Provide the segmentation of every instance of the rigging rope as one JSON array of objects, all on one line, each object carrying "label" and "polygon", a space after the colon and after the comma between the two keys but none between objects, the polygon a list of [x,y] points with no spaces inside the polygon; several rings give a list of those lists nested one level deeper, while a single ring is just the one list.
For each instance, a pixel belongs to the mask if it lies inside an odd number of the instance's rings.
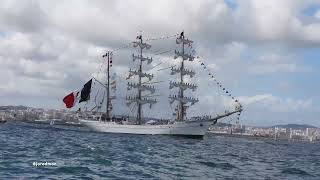
[{"label": "rigging rope", "polygon": [[166,50],[168,51],[164,51],[159,53],[153,54],[155,55],[159,55],[167,53],[172,51],[174,50]]},{"label": "rigging rope", "polygon": [[[202,66],[204,70],[208,71],[209,73],[208,75],[215,81],[218,86],[219,87],[227,94],[237,103],[238,103],[241,108],[241,105],[238,99],[231,95],[230,91],[226,90],[227,89],[222,86],[221,82],[218,81],[213,74],[214,73],[209,72],[209,68],[208,70],[207,67],[199,58],[199,56],[197,57]],[[168,39],[180,36],[180,33],[176,34],[167,36],[162,36],[155,38],[148,38],[144,40],[146,41],[151,41]],[[133,43],[130,43],[128,44],[118,48],[111,51],[109,52],[116,52],[123,49],[129,48],[132,44]],[[160,51],[160,49],[153,52],[154,53],[156,54],[153,55],[159,55],[171,52],[174,50],[169,50],[157,53],[154,52],[156,52]],[[101,63],[97,76],[98,77],[100,73],[105,62],[105,61],[102,63]],[[160,71],[168,69],[176,66],[176,65],[165,68],[159,69],[156,71]],[[161,62],[150,69],[150,70],[162,64],[162,62]],[[238,121],[241,114],[241,110],[238,114]],[[131,113],[134,108],[135,108],[134,106],[132,109],[131,107]],[[194,49],[192,52],[195,53]]]},{"label": "rigging rope", "polygon": [[152,52],[151,53],[151,54],[155,54],[158,53],[164,49],[162,48],[159,49]]},{"label": "rigging rope", "polygon": [[[147,41],[162,40],[167,39],[179,36],[179,33],[177,34],[166,36],[162,36],[154,38],[148,38],[144,40]],[[125,45],[121,47],[114,49],[110,51],[111,53],[119,51],[125,49],[129,48],[132,44],[132,42],[130,43]],[[104,62],[103,61],[99,67],[98,73],[97,73],[96,77],[98,78],[100,73],[101,73],[103,65],[104,65],[105,61]],[[167,51],[161,52],[157,54],[154,55],[157,55],[164,54],[169,52],[173,50],[169,50]],[[157,51],[159,51],[158,49]]]},{"label": "rigging rope", "polygon": [[[197,56],[198,60],[201,64],[202,68],[208,72],[209,77],[213,79],[215,81],[219,88],[221,88],[227,95],[228,93],[229,98],[230,96],[232,100],[240,106],[241,109],[242,106],[238,99],[237,99],[233,96],[232,95],[222,84],[221,82],[217,80],[214,74],[210,72],[208,71],[210,71],[204,63],[205,62],[201,61],[199,56]],[[243,111],[240,111],[237,115],[237,120],[241,119],[240,118],[241,112]]]},{"label": "rigging rope", "polygon": [[165,81],[159,81],[151,82],[147,81],[142,83],[143,84],[153,84],[165,82],[169,82],[169,80]]},{"label": "rigging rope", "polygon": [[172,38],[176,37],[180,35],[180,33],[176,34],[167,36],[162,36],[155,38],[148,38],[144,40],[147,41],[160,40]]},{"label": "rigging rope", "polygon": [[149,71],[162,64],[162,62],[161,62],[157,64],[150,69],[147,71]]},{"label": "rigging rope", "polygon": [[128,48],[133,44],[131,43],[128,44],[118,48],[111,51],[111,53],[114,52]]},{"label": "rigging rope", "polygon": [[158,69],[157,71],[160,71],[172,68],[176,66],[177,65],[175,65],[165,68]]}]

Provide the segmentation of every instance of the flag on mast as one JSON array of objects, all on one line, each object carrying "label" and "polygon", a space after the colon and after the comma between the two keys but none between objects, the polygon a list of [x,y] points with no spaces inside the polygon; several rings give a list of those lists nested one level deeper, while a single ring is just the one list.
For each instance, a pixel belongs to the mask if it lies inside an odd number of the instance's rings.
[{"label": "flag on mast", "polygon": [[80,103],[84,101],[86,101],[90,100],[90,96],[92,81],[92,79],[90,79],[83,87],[81,91],[81,94],[79,102]]},{"label": "flag on mast", "polygon": [[63,102],[65,103],[66,107],[67,108],[71,108],[75,105],[77,97],[78,97],[79,93],[80,92],[73,92],[69,94],[63,98]]}]

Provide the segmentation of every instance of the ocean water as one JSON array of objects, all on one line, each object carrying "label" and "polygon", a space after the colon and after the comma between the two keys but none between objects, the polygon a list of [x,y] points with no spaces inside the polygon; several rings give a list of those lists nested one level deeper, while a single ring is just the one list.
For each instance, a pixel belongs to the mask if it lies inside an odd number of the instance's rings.
[{"label": "ocean water", "polygon": [[[320,143],[295,142],[237,138],[208,135],[202,140],[167,136],[157,136],[129,135],[74,131],[70,130],[62,130],[46,126],[31,126],[21,123],[9,123],[0,125],[0,179],[320,179]],[[41,163],[51,163],[51,165],[41,164],[35,167],[34,162]]]}]

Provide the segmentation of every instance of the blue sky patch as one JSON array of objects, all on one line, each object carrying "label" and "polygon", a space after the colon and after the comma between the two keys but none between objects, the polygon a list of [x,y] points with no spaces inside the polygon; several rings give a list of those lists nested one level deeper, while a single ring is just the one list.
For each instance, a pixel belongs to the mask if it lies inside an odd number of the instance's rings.
[{"label": "blue sky patch", "polygon": [[229,8],[234,9],[237,7],[237,4],[235,0],[224,0],[226,4],[227,4]]},{"label": "blue sky patch", "polygon": [[5,37],[6,35],[6,33],[2,31],[0,31],[0,37]]},{"label": "blue sky patch", "polygon": [[309,16],[314,16],[317,11],[320,10],[320,5],[311,5],[307,7],[307,8],[302,11],[303,14]]}]

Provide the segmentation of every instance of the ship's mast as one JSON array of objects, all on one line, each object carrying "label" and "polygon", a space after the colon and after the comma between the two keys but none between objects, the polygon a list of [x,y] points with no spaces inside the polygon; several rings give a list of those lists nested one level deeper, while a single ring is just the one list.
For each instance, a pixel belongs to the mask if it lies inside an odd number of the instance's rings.
[{"label": "ship's mast", "polygon": [[[185,112],[184,109],[184,105],[183,101],[180,101],[180,119],[178,120],[183,121],[184,119]],[[183,91],[182,87],[180,87],[180,98],[183,98],[184,96],[184,89]],[[182,72],[184,68],[184,61],[182,58],[180,70]],[[183,77],[184,77],[183,73],[180,73],[180,81],[182,85],[183,83]],[[183,42],[184,38],[184,32],[182,32],[180,37],[182,40]],[[182,54],[184,54],[184,45],[186,44],[182,43]]]},{"label": "ship's mast", "polygon": [[106,119],[109,120],[110,120],[110,102],[111,104],[110,99],[110,63],[112,54],[113,53],[109,51],[104,55],[103,56],[103,57],[107,57],[107,62],[108,60],[107,67],[107,82],[106,87],[107,93],[107,97],[106,112],[106,117],[107,115]]},{"label": "ship's mast", "polygon": [[[138,107],[137,118],[138,124],[141,124],[141,120],[142,108],[141,103],[138,103]],[[142,49],[144,48],[140,47],[140,58],[139,69],[138,71],[141,75],[142,71],[142,60],[141,60],[143,56],[142,55]],[[142,93],[141,89],[138,88],[138,98],[141,102],[141,94],[142,96],[141,92]],[[142,78],[139,74],[138,79],[139,77],[139,87],[141,87],[141,82]],[[140,37],[140,42],[141,44],[143,43],[142,34]]]},{"label": "ship's mast", "polygon": [[198,102],[198,99],[193,98],[184,96],[184,91],[188,89],[192,89],[194,92],[197,87],[195,84],[187,83],[184,82],[184,77],[185,75],[189,75],[191,79],[195,74],[196,73],[190,70],[184,68],[184,61],[186,60],[193,61],[194,57],[190,54],[186,54],[185,51],[185,45],[190,45],[194,42],[190,40],[185,38],[184,33],[183,31],[180,36],[176,39],[176,43],[178,44],[182,44],[181,51],[181,52],[176,50],[174,59],[181,57],[181,63],[180,68],[177,69],[173,68],[171,70],[171,75],[173,75],[177,73],[180,74],[180,81],[178,82],[170,82],[170,89],[177,87],[179,88],[179,92],[178,96],[176,95],[170,95],[169,98],[170,99],[172,104],[174,101],[178,101],[178,108],[177,121],[184,121],[186,116],[186,108],[189,107],[185,104],[191,103],[191,105],[192,105],[197,102]]},{"label": "ship's mast", "polygon": [[150,49],[151,45],[148,44],[143,42],[143,40],[142,35],[141,35],[137,37],[137,41],[133,42],[133,46],[139,48],[141,54],[137,55],[132,55],[134,62],[137,58],[139,61],[139,66],[138,70],[129,70],[129,77],[134,76],[138,76],[138,83],[132,83],[128,82],[128,86],[127,89],[130,90],[133,88],[137,89],[138,91],[137,95],[133,97],[131,96],[127,97],[127,104],[128,106],[134,103],[138,106],[137,113],[137,119],[136,124],[141,124],[142,122],[142,106],[145,104],[150,104],[150,109],[152,105],[152,104],[156,103],[156,99],[151,99],[143,96],[143,91],[147,91],[146,90],[151,92],[151,94],[155,92],[154,86],[150,86],[146,85],[142,82],[143,78],[148,78],[150,82],[154,75],[150,74],[144,73],[142,68],[144,60],[145,62],[146,60],[148,65],[152,62],[152,58],[144,57],[143,54],[143,49]]}]

